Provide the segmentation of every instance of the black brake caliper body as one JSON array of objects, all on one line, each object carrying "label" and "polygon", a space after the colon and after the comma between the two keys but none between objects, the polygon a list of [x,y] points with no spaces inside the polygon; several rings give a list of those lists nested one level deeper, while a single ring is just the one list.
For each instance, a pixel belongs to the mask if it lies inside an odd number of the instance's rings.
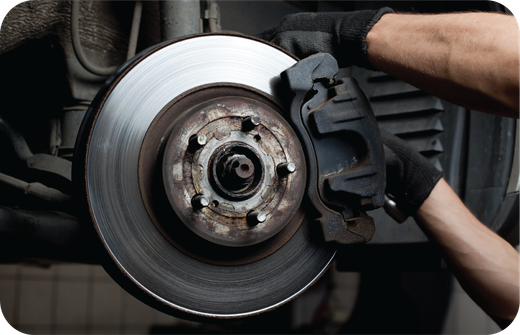
[{"label": "black brake caliper body", "polygon": [[294,94],[290,108],[290,120],[304,147],[308,164],[307,191],[308,198],[318,213],[318,218],[326,241],[334,241],[342,244],[365,243],[371,239],[375,231],[374,221],[366,212],[383,206],[385,198],[386,176],[384,150],[378,125],[368,100],[354,78],[335,79],[339,70],[336,60],[329,54],[320,53],[301,60],[281,75]]}]

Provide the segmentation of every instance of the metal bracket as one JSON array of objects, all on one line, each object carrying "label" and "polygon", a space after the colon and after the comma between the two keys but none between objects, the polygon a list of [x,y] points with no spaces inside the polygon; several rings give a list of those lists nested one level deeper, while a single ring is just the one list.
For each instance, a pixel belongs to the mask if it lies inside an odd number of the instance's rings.
[{"label": "metal bracket", "polygon": [[282,76],[294,94],[290,109],[290,121],[298,134],[306,152],[308,169],[307,194],[310,201],[319,214],[318,220],[322,227],[325,240],[338,242],[343,244],[366,243],[371,239],[375,231],[373,219],[364,212],[383,206],[385,200],[386,172],[383,146],[378,125],[368,100],[353,77],[336,80],[335,76],[339,70],[336,60],[329,54],[318,53],[302,60],[284,72]]}]

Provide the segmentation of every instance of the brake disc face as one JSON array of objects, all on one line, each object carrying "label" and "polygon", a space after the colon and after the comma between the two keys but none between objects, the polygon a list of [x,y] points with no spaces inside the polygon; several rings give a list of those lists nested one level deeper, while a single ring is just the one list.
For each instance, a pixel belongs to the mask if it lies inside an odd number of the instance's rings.
[{"label": "brake disc face", "polygon": [[143,54],[112,78],[91,107],[90,115],[92,126],[89,130],[85,160],[85,188],[92,219],[102,242],[118,269],[131,284],[170,313],[182,312],[208,317],[226,318],[253,315],[273,308],[293,298],[314,282],[329,265],[334,252],[310,233],[311,228],[301,204],[305,187],[306,171],[305,159],[297,137],[284,118],[277,90],[281,73],[297,61],[273,46],[243,36],[223,35],[201,35],[161,45]]}]

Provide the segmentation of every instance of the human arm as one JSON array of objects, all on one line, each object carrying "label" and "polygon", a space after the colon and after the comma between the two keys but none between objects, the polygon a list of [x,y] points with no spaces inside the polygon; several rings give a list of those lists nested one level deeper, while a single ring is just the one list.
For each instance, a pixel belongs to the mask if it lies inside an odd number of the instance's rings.
[{"label": "human arm", "polygon": [[519,118],[519,27],[514,16],[491,13],[466,13],[425,15],[388,13],[381,18],[368,33],[366,37],[368,59],[375,68],[398,78],[434,95],[458,105],[471,109],[503,116]]},{"label": "human arm", "polygon": [[519,304],[519,270],[520,258],[519,254],[512,246],[481,223],[475,218],[445,181],[441,179],[435,186],[430,195],[419,208],[416,213],[416,218],[422,227],[432,239],[436,241],[445,260],[463,288],[474,301],[503,328],[507,327],[517,315]]},{"label": "human arm", "polygon": [[399,209],[409,215],[414,217],[420,226],[430,238],[437,243],[441,252],[449,267],[471,298],[504,329],[515,317],[519,307],[519,267],[520,258],[518,252],[505,241],[486,227],[475,218],[441,176],[440,172],[425,158],[405,142],[382,129],[381,133],[384,144],[387,176],[386,192],[394,198]]},{"label": "human arm", "polygon": [[394,14],[388,7],[375,11],[361,11],[338,13],[302,13],[286,16],[278,27],[262,34],[261,37],[281,46],[302,58],[318,52],[330,53],[337,59],[341,68],[352,65],[380,70],[450,102],[471,109],[489,113],[518,118],[519,98],[519,34],[518,25],[514,16],[492,13],[467,13],[424,15],[418,14]]}]

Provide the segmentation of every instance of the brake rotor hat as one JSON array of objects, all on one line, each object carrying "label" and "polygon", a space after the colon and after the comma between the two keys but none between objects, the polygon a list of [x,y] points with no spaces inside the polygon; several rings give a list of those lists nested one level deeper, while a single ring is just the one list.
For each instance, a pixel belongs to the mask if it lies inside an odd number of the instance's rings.
[{"label": "brake rotor hat", "polygon": [[[241,35],[212,34],[195,36],[165,43],[144,52],[110,78],[91,106],[88,116],[92,125],[82,136],[88,137],[85,158],[85,184],[90,213],[96,230],[113,263],[112,276],[139,298],[152,306],[181,317],[195,316],[225,318],[250,316],[272,309],[294,298],[317,280],[330,264],[335,251],[310,235],[311,226],[300,203],[305,182],[305,158],[290,126],[284,119],[278,91],[281,73],[297,62],[293,57],[265,42]],[[216,224],[227,227],[230,234],[219,234]]]},{"label": "brake rotor hat", "polygon": [[[163,184],[170,204],[181,221],[196,234],[212,243],[233,247],[251,246],[262,242],[278,233],[287,225],[298,209],[304,194],[306,173],[305,158],[297,136],[280,113],[262,102],[243,96],[220,96],[195,105],[182,113],[165,146],[162,167]],[[300,167],[291,173],[279,173],[279,167],[288,164]],[[176,103],[164,112],[176,114]],[[212,88],[207,89],[210,95],[217,92]],[[205,139],[202,144],[197,140],[201,136]],[[217,91],[225,94],[226,89]]]}]

